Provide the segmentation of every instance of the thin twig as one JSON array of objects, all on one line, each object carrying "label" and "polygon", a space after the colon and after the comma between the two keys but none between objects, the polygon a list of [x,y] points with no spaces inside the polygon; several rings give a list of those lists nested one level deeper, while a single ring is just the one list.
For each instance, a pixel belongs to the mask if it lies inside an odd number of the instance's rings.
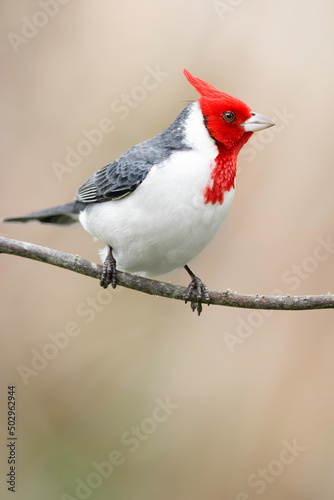
[{"label": "thin twig", "polygon": [[[334,294],[297,296],[278,296],[242,294],[228,290],[226,291],[209,291],[210,304],[251,309],[284,310],[306,310],[334,308]],[[60,251],[0,236],[0,253],[5,253],[36,260],[73,271],[100,280],[102,266],[84,259],[77,255],[68,254]],[[187,287],[145,278],[122,272],[117,272],[118,285],[153,295],[185,301]]]}]

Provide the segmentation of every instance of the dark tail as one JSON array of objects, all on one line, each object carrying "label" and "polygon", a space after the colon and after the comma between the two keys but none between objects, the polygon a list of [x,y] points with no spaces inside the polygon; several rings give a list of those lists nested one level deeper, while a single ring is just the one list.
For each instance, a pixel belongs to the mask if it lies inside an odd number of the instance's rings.
[{"label": "dark tail", "polygon": [[22,216],[15,217],[11,217],[3,219],[4,222],[21,222],[38,221],[42,223],[46,223],[64,225],[69,225],[77,222],[79,213],[87,206],[87,204],[79,201],[74,201],[74,202],[44,210],[27,214]]}]

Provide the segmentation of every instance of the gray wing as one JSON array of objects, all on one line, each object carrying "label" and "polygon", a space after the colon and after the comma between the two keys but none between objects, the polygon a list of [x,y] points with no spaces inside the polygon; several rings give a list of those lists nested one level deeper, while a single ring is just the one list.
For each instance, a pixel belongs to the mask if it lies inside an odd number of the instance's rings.
[{"label": "gray wing", "polygon": [[147,147],[143,144],[134,147],[125,153],[118,159],[112,162],[99,170],[80,187],[77,193],[77,200],[87,203],[100,202],[122,198],[135,190],[144,180],[155,162],[156,155],[152,149]]},{"label": "gray wing", "polygon": [[119,199],[133,192],[144,180],[154,165],[159,165],[170,157],[174,151],[179,150],[191,149],[184,141],[184,124],[192,106],[192,103],[185,108],[181,112],[175,120],[165,131],[153,138],[139,144],[130,149],[117,159],[99,170],[80,187],[77,193],[77,201],[88,203],[100,202]]}]

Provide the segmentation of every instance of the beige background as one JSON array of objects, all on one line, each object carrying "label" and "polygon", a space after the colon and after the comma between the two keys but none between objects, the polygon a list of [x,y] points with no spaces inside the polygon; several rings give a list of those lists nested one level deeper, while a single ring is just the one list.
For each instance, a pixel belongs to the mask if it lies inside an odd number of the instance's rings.
[{"label": "beige background", "polygon": [[[332,311],[262,313],[218,307],[205,308],[200,319],[181,303],[120,289],[112,295],[101,295],[97,281],[46,265],[10,256],[1,256],[1,471],[6,473],[6,386],[16,384],[18,411],[18,462],[17,499],[32,500],[76,497],[77,480],[102,482],[86,496],[93,499],[167,500],[332,499],[334,490],[333,466],[334,452],[334,335]],[[320,250],[319,241],[334,241],[333,215],[334,5],[330,0],[295,2],[288,1],[184,0],[127,2],[75,0],[63,3],[53,17],[38,14],[44,1],[2,2],[1,15],[1,216],[14,215],[71,201],[78,186],[97,169],[121,154],[124,150],[166,128],[195,93],[181,73],[184,67],[222,90],[236,96],[277,123],[276,128],[253,137],[239,158],[238,186],[234,204],[217,238],[191,265],[209,287],[267,294],[275,289],[298,294],[334,292],[334,248]],[[97,261],[98,244],[78,226],[71,229],[34,225],[0,225],[3,235],[78,254]],[[115,128],[59,181],[53,168],[54,162],[65,163],[66,149],[85,139],[83,131],[96,128],[107,117]],[[95,475],[92,463],[106,461],[113,450],[119,450],[125,460],[107,479]],[[121,441],[123,434],[142,424],[147,431],[135,452]],[[54,357],[23,380],[18,371],[21,364],[31,369],[34,356],[44,350]],[[167,397],[176,408],[163,423],[147,420]],[[153,90],[139,91],[150,66],[166,73]],[[63,349],[51,347],[50,335],[74,328],[80,328]],[[12,41],[27,23],[24,18],[46,25],[29,34],[30,39]],[[134,105],[120,114],[118,99],[132,92]],[[181,271],[165,278],[185,285],[189,278]],[[1,497],[7,499],[5,477],[1,475]],[[266,469],[266,478],[259,482],[259,469]],[[285,449],[297,443],[295,456]]]}]

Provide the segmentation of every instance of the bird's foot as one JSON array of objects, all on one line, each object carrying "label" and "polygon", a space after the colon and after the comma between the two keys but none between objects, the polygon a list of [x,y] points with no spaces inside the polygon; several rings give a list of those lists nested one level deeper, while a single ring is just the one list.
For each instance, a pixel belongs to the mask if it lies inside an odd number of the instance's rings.
[{"label": "bird's foot", "polygon": [[100,285],[104,288],[106,288],[111,284],[113,288],[116,288],[117,282],[117,276],[116,261],[112,253],[112,249],[109,245],[109,251],[105,260],[103,266],[100,282]]},{"label": "bird's foot", "polygon": [[189,300],[192,311],[194,312],[196,309],[199,316],[202,311],[202,303],[204,302],[210,305],[210,299],[208,289],[201,279],[192,272],[188,266],[184,266],[188,273],[191,277],[191,281],[188,287],[185,302],[186,304]]}]

